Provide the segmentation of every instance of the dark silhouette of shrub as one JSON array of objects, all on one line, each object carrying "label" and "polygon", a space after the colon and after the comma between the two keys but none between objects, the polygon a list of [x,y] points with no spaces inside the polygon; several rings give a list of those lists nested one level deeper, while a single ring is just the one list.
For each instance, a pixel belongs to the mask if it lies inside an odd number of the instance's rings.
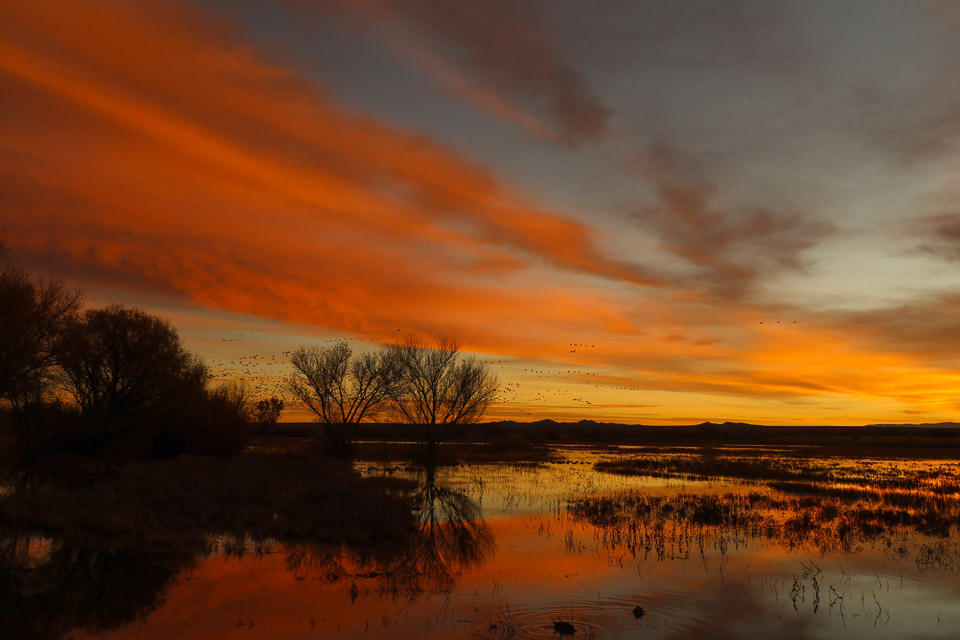
[{"label": "dark silhouette of shrub", "polygon": [[273,431],[284,408],[284,400],[276,396],[261,399],[254,404],[251,410],[251,420],[256,426],[258,431],[265,434]]},{"label": "dark silhouette of shrub", "polygon": [[224,384],[212,389],[205,389],[194,397],[192,402],[181,406],[181,416],[168,427],[167,432],[180,447],[169,453],[186,453],[223,456],[233,455],[243,450],[248,440],[251,429],[247,387],[241,384]]}]

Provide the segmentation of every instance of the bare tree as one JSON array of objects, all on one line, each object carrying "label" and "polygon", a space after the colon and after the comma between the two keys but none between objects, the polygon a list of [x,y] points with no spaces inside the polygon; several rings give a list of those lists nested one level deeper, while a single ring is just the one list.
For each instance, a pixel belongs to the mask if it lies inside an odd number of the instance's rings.
[{"label": "bare tree", "polygon": [[410,337],[405,341],[394,345],[390,348],[396,360],[400,379],[393,397],[393,407],[400,418],[405,422],[422,426],[422,439],[429,448],[434,447],[443,426],[478,422],[495,399],[499,388],[499,381],[486,364],[474,358],[460,356],[461,343],[448,338],[440,338],[434,347],[418,338]]},{"label": "bare tree", "polygon": [[137,309],[113,305],[102,309],[88,310],[68,326],[58,359],[64,378],[65,388],[73,396],[86,420],[100,427],[99,437],[105,443],[135,429],[149,417],[158,417],[176,408],[178,402],[192,394],[204,394],[208,373],[206,366],[184,349],[174,328],[166,321]]},{"label": "bare tree", "polygon": [[396,365],[391,351],[385,350],[356,354],[346,342],[341,342],[330,348],[300,347],[291,356],[291,362],[296,372],[287,378],[287,387],[315,416],[322,425],[334,453],[341,456],[350,455],[357,425],[364,420],[380,413],[389,399],[393,396],[396,382]]},{"label": "bare tree", "polygon": [[60,282],[32,278],[6,260],[6,249],[0,237],[0,403],[6,401],[15,406],[40,402],[49,389],[58,348],[61,344],[61,336],[68,322],[75,317],[80,305],[80,297],[77,292],[69,290]]}]

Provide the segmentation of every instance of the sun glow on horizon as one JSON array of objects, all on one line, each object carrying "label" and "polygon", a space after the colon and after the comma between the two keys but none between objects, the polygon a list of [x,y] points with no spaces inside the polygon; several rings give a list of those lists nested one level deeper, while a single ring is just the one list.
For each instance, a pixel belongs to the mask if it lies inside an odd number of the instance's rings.
[{"label": "sun glow on horizon", "polygon": [[[822,73],[823,93],[807,98],[806,84],[817,46],[778,47],[776,37],[755,33],[759,56],[718,41],[714,52],[688,33],[664,31],[692,60],[687,68],[659,55],[652,40],[635,77],[612,61],[615,54],[639,59],[635,44],[615,38],[595,47],[611,26],[602,15],[519,13],[504,37],[512,57],[504,60],[499,39],[474,28],[470,16],[383,3],[278,3],[276,24],[257,22],[258,1],[229,13],[222,3],[56,0],[52,3],[5,3],[0,15],[0,229],[27,268],[84,289],[89,305],[118,300],[170,317],[190,349],[203,357],[219,379],[247,379],[259,394],[279,393],[291,348],[341,339],[374,346],[406,335],[455,336],[496,371],[505,389],[486,419],[544,419],[666,424],[735,420],[765,424],[846,424],[950,421],[960,412],[960,242],[952,211],[956,151],[950,129],[902,139],[918,123],[957,120],[934,103],[912,112],[900,68],[880,62]],[[853,66],[870,44],[822,30],[805,36]],[[879,83],[873,111],[847,89],[853,78]],[[338,37],[299,42],[292,24]],[[932,29],[946,17],[919,10],[909,18]],[[939,65],[918,58],[919,80],[938,77]],[[511,9],[496,5],[487,20],[512,19]],[[899,18],[886,16],[876,28],[896,30]],[[307,419],[294,408],[284,420]]]}]

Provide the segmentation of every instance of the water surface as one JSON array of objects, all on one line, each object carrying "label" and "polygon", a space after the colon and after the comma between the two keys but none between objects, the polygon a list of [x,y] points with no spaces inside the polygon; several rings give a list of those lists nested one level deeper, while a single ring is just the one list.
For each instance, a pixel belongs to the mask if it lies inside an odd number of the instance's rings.
[{"label": "water surface", "polygon": [[[72,638],[317,638],[340,637],[409,638],[585,638],[743,638],[775,634],[779,638],[954,638],[960,636],[960,536],[957,529],[957,462],[940,460],[888,461],[828,458],[804,460],[776,478],[718,478],[680,472],[628,476],[594,470],[595,461],[657,456],[656,450],[597,450],[565,446],[554,462],[519,466],[464,465],[425,471],[400,462],[358,464],[364,474],[414,478],[418,534],[401,548],[371,549],[276,543],[242,544],[213,540],[202,549],[186,549],[179,553],[131,553],[96,545],[67,547],[39,536],[8,542],[7,598],[57,617]],[[676,451],[657,459],[660,470],[688,455],[700,460],[699,453]],[[778,451],[752,452],[752,456],[780,456]]]}]

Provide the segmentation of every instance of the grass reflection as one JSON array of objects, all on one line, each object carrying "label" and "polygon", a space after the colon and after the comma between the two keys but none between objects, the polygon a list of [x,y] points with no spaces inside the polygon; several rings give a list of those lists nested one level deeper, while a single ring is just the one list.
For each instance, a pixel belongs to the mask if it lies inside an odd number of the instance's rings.
[{"label": "grass reflection", "polygon": [[670,452],[601,461],[596,464],[597,470],[615,474],[715,481],[741,481],[758,487],[719,494],[699,493],[651,494],[633,491],[578,499],[569,504],[573,517],[597,526],[603,541],[647,558],[651,554],[659,559],[704,555],[709,549],[725,554],[728,548],[759,540],[777,545],[784,550],[814,550],[822,554],[855,554],[867,548],[877,549],[898,562],[911,557],[919,569],[958,570],[960,506],[956,463],[922,464],[901,460],[759,455],[691,454]]}]

